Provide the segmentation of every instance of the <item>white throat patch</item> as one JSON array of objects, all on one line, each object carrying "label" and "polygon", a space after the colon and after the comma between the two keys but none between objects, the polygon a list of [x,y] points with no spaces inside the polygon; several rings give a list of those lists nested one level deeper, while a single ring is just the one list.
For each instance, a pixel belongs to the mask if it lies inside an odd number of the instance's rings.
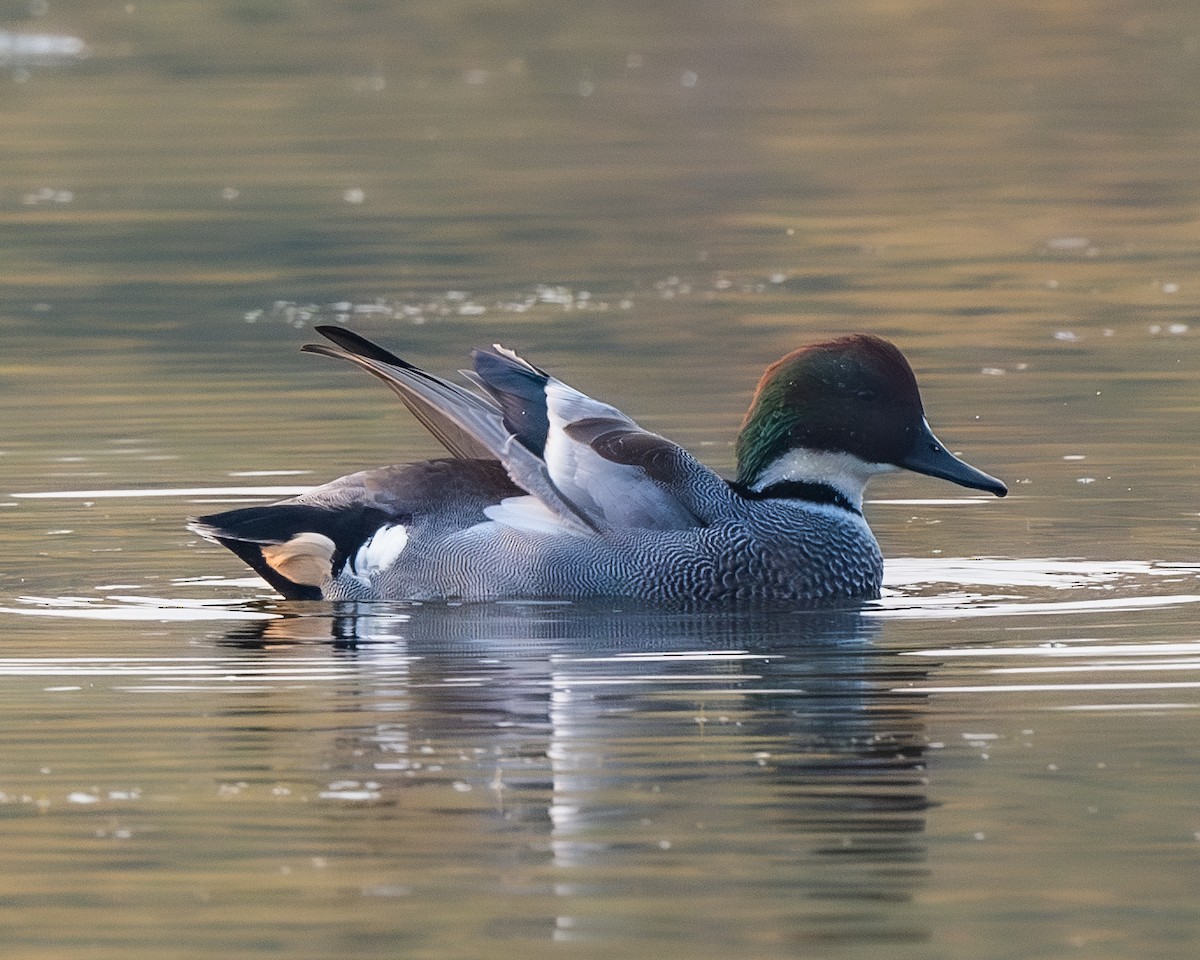
[{"label": "white throat patch", "polygon": [[861,509],[865,484],[875,475],[898,471],[897,467],[890,464],[869,463],[849,453],[797,448],[785,453],[766,468],[752,487],[755,491],[760,491],[776,483],[792,481],[824,484],[838,491],[857,509]]}]

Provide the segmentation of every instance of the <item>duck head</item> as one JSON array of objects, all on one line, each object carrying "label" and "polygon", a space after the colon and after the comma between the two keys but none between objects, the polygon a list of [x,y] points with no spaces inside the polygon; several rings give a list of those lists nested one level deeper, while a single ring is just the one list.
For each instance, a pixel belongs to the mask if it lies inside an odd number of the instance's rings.
[{"label": "duck head", "polygon": [[761,379],[737,440],[738,484],[760,493],[776,484],[794,482],[823,484],[834,489],[858,508],[865,485],[872,475],[903,468],[1004,497],[1008,491],[1004,483],[952,455],[933,433],[926,420],[916,378],[907,360],[893,344],[872,335],[857,334],[800,348],[770,366]]}]

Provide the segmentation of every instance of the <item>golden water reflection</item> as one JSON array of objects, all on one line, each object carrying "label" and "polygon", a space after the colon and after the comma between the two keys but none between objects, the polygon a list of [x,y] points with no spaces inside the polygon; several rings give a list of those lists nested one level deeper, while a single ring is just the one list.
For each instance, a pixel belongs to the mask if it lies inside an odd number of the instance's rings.
[{"label": "golden water reflection", "polygon": [[[402,956],[792,957],[817,953],[844,960],[1059,956],[1192,958],[1200,933],[1195,906],[1196,469],[1200,82],[1194,3],[1181,0],[983,4],[873,0],[685,4],[188,2],[4,4],[5,32],[79,38],[91,56],[6,64],[0,86],[6,160],[1,166],[0,500],[0,837],[0,923],[11,958]],[[361,468],[433,454],[432,444],[372,383],[298,353],[314,322],[343,322],[439,373],[458,369],[471,347],[501,340],[725,471],[748,395],[765,365],[804,342],[859,329],[894,339],[912,360],[937,435],[1011,485],[1011,497],[985,504],[921,477],[881,477],[865,509],[888,559],[888,595],[859,614],[682,614],[588,605],[342,608],[283,604],[225,553],[186,534],[181,521],[202,503],[259,501]]]}]

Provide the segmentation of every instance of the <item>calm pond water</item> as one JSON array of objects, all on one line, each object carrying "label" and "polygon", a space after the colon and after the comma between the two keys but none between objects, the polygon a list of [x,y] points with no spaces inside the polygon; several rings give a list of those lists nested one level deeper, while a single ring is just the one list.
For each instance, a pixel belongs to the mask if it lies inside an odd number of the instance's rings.
[{"label": "calm pond water", "polygon": [[[522,957],[794,958],[1194,958],[1199,940],[1200,510],[1196,498],[1200,301],[1200,27],[1185,0],[989,4],[980,2],[525,3],[238,0],[116,4],[0,2],[0,332],[0,637],[0,940],[5,958]],[[182,523],[216,504],[261,502],[362,467],[432,455],[435,446],[370,378],[297,351],[316,322],[344,322],[440,372],[456,370],[472,346],[500,340],[727,469],[735,430],[761,368],[799,343],[856,329],[892,337],[913,360],[938,435],[1013,489],[1003,502],[914,476],[878,480],[866,510],[888,558],[888,596],[864,610],[822,615],[665,613],[620,603],[445,606],[287,604]]]}]

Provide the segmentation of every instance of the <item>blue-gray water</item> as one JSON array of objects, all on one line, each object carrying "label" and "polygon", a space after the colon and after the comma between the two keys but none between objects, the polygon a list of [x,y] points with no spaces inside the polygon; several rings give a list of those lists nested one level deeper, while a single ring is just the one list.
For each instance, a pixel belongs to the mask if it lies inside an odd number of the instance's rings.
[{"label": "blue-gray water", "polygon": [[[0,940],[5,958],[525,957],[834,958],[1190,958],[1200,937],[1196,732],[1200,708],[1196,470],[1200,231],[1200,30],[1183,0],[1038,3],[414,3],[247,0],[103,4],[0,3],[0,411]],[[828,615],[674,614],[618,604],[334,607],[279,602],[230,555],[185,533],[183,519],[223,503],[258,502],[356,469],[437,452],[386,392],[356,372],[298,352],[316,321],[342,322],[443,373],[463,365],[470,347],[500,340],[726,470],[737,425],[762,367],[802,342],[857,329],[893,338],[913,360],[938,435],[1013,489],[1003,502],[914,476],[879,479],[866,509],[888,559],[888,595],[865,610]]]}]

